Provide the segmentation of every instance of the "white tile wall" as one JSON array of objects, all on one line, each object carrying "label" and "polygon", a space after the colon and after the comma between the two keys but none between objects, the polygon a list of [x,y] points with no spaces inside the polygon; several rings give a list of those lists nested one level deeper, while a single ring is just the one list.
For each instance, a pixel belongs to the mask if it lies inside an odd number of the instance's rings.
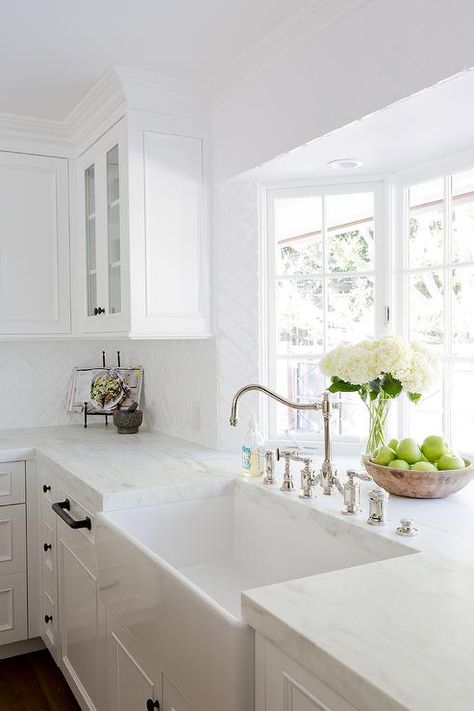
[{"label": "white tile wall", "polygon": [[71,371],[74,366],[89,366],[101,363],[101,349],[106,347],[109,363],[116,363],[116,350],[121,349],[122,364],[139,364],[145,367],[144,396],[142,404],[145,411],[145,426],[208,446],[215,446],[216,417],[215,372],[215,344],[213,340],[199,341],[108,341],[103,345],[100,341],[76,340],[65,341],[0,341],[0,361],[3,381],[0,414],[0,429],[70,424],[81,421],[81,417],[65,413],[65,402]]},{"label": "white tile wall", "polygon": [[241,425],[237,431],[229,426],[228,419],[231,400],[235,391],[244,384],[259,381],[258,244],[259,211],[257,184],[248,182],[227,182],[217,187],[214,194],[215,216],[213,239],[213,290],[216,339],[163,341],[107,341],[80,339],[57,341],[0,341],[0,363],[3,381],[0,414],[0,429],[70,424],[81,421],[81,417],[65,413],[65,401],[72,367],[100,364],[102,347],[106,347],[109,363],[115,363],[117,349],[121,350],[122,364],[139,364],[144,366],[145,372],[143,407],[145,414],[144,425],[149,429],[157,430],[208,446],[235,450],[239,445],[250,414],[258,410],[258,398],[246,396],[241,408]]},{"label": "white tile wall", "polygon": [[217,186],[214,195],[215,210],[213,235],[214,245],[214,296],[217,343],[217,394],[218,402],[217,445],[223,449],[234,449],[239,446],[250,415],[258,410],[258,398],[253,395],[246,395],[240,410],[240,425],[238,429],[230,428],[228,420],[231,401],[236,390],[247,383],[259,381],[259,284],[258,280],[259,262],[259,214],[258,185],[252,182],[226,182]]}]

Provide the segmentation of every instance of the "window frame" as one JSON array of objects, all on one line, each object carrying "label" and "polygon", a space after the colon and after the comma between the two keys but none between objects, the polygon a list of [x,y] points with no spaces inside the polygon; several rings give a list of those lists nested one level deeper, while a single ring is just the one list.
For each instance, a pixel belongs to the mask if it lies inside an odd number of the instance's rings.
[{"label": "window frame", "polygon": [[[443,264],[439,266],[445,277],[445,294],[443,308],[445,333],[449,332],[452,314],[447,306],[452,277],[450,273],[454,265],[446,258],[450,254],[452,231],[451,209],[452,205],[450,190],[446,199],[447,182],[454,174],[474,169],[474,151],[470,150],[459,154],[444,157],[435,161],[392,175],[389,179],[392,209],[392,234],[401,235],[401,249],[393,251],[391,259],[393,266],[395,302],[392,324],[396,333],[409,339],[409,296],[407,287],[409,274],[408,232],[408,200],[410,187],[416,184],[438,179],[444,179],[444,255]],[[443,346],[442,365],[443,378],[442,393],[442,421],[443,433],[448,441],[452,441],[451,419],[452,415],[451,399],[452,381],[452,365],[456,362],[472,362],[474,370],[474,356],[453,356],[451,342],[446,338]],[[397,405],[397,423],[400,436],[408,436],[408,404],[406,398],[399,398]],[[464,455],[474,452],[474,445],[472,450],[463,450]]]},{"label": "window frame", "polygon": [[[374,266],[375,309],[374,336],[379,337],[388,331],[390,327],[392,308],[392,271],[390,261],[390,246],[391,232],[388,222],[389,218],[390,190],[386,179],[358,178],[321,179],[315,180],[270,182],[260,185],[261,223],[260,276],[260,371],[264,376],[264,383],[274,388],[276,380],[276,289],[274,217],[274,200],[280,198],[350,194],[358,192],[374,192],[375,253]],[[270,399],[260,402],[262,426],[270,445],[278,445],[285,441],[285,433],[276,431],[274,411]],[[334,435],[334,441],[340,445],[340,450],[351,454],[359,449],[360,437],[339,435]],[[310,438],[305,434],[291,433],[301,446],[315,446],[323,439],[319,436]]]}]

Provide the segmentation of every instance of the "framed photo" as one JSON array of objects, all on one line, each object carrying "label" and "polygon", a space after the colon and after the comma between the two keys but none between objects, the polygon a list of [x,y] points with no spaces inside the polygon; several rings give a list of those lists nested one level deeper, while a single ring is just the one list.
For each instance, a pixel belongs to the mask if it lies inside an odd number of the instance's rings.
[{"label": "framed photo", "polygon": [[129,409],[134,402],[140,403],[141,392],[143,379],[143,366],[135,367],[112,367],[74,368],[71,379],[66,408],[67,412],[82,413],[86,407],[88,413],[100,413],[107,414],[112,412],[116,409],[125,410]]}]

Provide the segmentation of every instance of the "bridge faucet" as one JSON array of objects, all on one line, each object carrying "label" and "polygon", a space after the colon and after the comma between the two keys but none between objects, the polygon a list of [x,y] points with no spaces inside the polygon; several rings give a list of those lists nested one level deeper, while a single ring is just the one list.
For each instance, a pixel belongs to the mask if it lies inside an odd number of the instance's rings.
[{"label": "bridge faucet", "polygon": [[305,410],[322,411],[324,427],[324,459],[320,473],[317,478],[323,489],[323,494],[330,495],[334,486],[342,493],[342,486],[337,478],[337,472],[333,470],[332,461],[330,426],[330,420],[331,408],[336,409],[340,409],[340,403],[330,403],[330,394],[327,390],[323,393],[322,400],[311,403],[302,403],[291,401],[268,388],[259,384],[249,384],[239,389],[233,398],[231,407],[230,420],[230,425],[236,427],[238,420],[238,406],[240,398],[247,392],[252,391],[261,392],[269,397],[286,406],[298,410]]}]

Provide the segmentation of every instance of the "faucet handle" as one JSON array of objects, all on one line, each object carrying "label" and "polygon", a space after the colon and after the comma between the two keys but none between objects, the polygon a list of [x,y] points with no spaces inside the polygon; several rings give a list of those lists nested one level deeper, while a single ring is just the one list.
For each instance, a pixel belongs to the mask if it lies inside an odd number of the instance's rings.
[{"label": "faucet handle", "polygon": [[347,474],[348,478],[352,481],[356,478],[357,478],[364,481],[372,481],[372,477],[365,472],[361,472],[354,470],[347,470]]}]

